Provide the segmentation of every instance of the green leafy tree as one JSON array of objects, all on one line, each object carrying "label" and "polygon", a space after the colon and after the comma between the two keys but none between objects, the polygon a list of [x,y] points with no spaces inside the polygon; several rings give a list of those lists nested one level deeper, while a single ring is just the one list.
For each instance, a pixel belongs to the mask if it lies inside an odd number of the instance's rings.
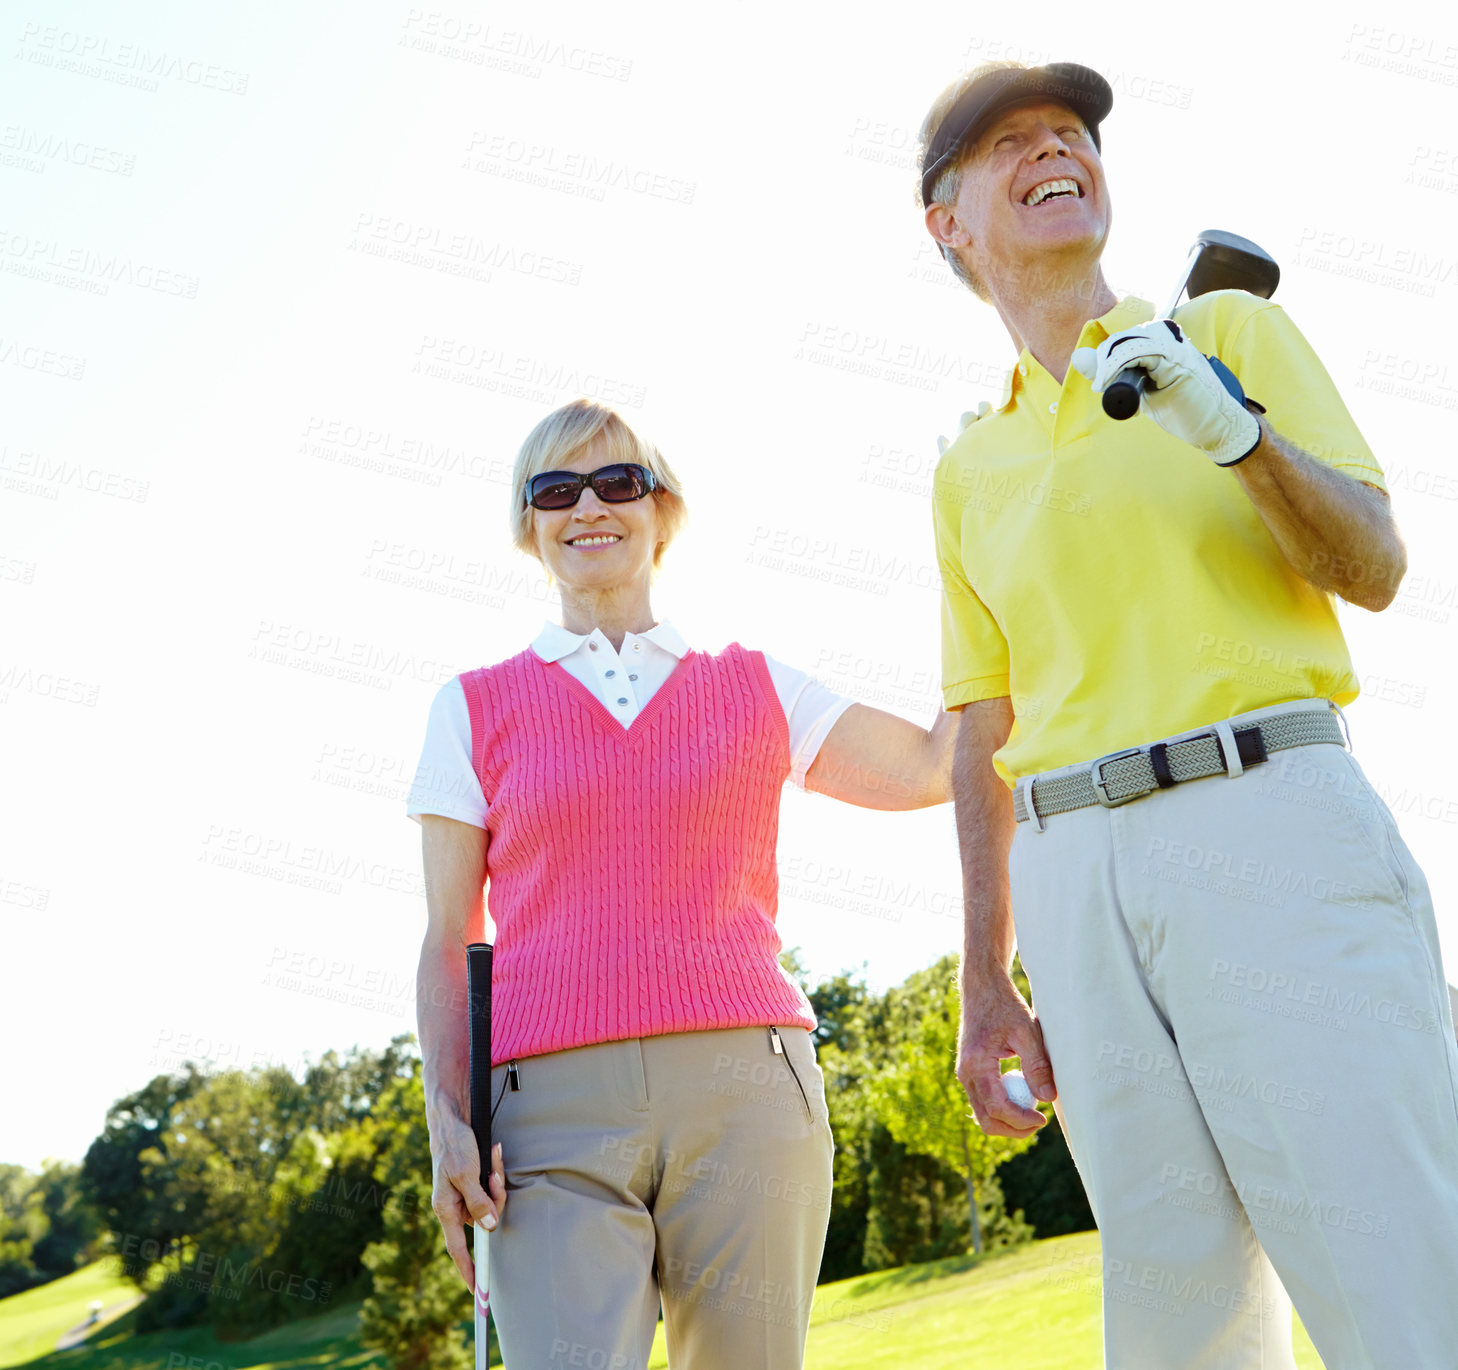
[{"label": "green leafy tree", "polygon": [[22,1291],[42,1282],[45,1277],[38,1268],[34,1258],[37,1245],[44,1239],[47,1228],[43,1194],[31,1172],[18,1165],[0,1164],[0,1297]]},{"label": "green leafy tree", "polygon": [[931,1156],[914,1153],[897,1141],[883,1122],[876,1118],[871,1126],[870,1147],[874,1158],[867,1175],[868,1203],[863,1238],[863,1268],[876,1270],[928,1261],[967,1251],[970,1225],[961,1178]]},{"label": "green leafy tree", "polygon": [[96,1257],[100,1251],[102,1228],[100,1216],[84,1194],[80,1165],[47,1159],[36,1182],[47,1221],[47,1229],[34,1247],[34,1260],[43,1277],[48,1279],[68,1274]]},{"label": "green leafy tree", "polygon": [[184,1237],[201,1215],[195,1206],[192,1210],[170,1184],[166,1172],[166,1135],[174,1111],[204,1084],[206,1076],[188,1061],[180,1073],[154,1076],[144,1087],[112,1104],[100,1135],[92,1142],[82,1164],[80,1180],[82,1194],[110,1233],[110,1246],[121,1256],[124,1270],[141,1286],[148,1263],[133,1257],[141,1248],[165,1250]]},{"label": "green leafy tree", "polygon": [[419,1069],[408,1033],[378,1052],[352,1050],[344,1060],[330,1050],[299,1079],[282,1067],[203,1074],[189,1061],[182,1077],[157,1077],[142,1095],[119,1102],[108,1119],[108,1131],[87,1156],[88,1191],[97,1196],[128,1276],[150,1294],[137,1318],[140,1331],[206,1321],[236,1332],[314,1313],[343,1284],[365,1284],[361,1253],[381,1232],[383,1201],[374,1177],[392,1133],[375,1118],[403,1075]]},{"label": "green leafy tree", "polygon": [[890,1061],[867,1083],[874,1110],[893,1137],[911,1153],[929,1157],[962,1177],[974,1252],[983,1253],[985,1234],[1001,1245],[1031,1236],[1031,1229],[1019,1219],[995,1222],[996,1234],[985,1232],[991,1209],[979,1196],[979,1185],[985,1186],[1000,1163],[1028,1148],[1032,1141],[990,1136],[977,1125],[955,1071],[960,1002],[955,990],[955,958],[949,956],[908,979],[890,1015],[902,1029]]},{"label": "green leafy tree", "polygon": [[427,1178],[410,1177],[396,1186],[384,1208],[384,1236],[365,1250],[362,1261],[372,1274],[373,1291],[360,1308],[360,1337],[366,1346],[382,1351],[395,1370],[465,1370],[472,1362],[464,1326],[473,1316],[471,1296],[444,1247],[439,1222],[431,1207],[431,1185]]}]

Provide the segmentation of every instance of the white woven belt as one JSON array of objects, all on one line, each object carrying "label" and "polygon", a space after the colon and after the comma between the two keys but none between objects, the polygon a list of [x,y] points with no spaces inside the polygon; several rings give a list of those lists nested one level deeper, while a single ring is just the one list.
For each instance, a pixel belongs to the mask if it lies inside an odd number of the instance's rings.
[{"label": "white woven belt", "polygon": [[1088,764],[1087,768],[1059,776],[1019,781],[1014,796],[1014,812],[1018,823],[1032,819],[1041,830],[1042,818],[1097,804],[1111,809],[1182,782],[1221,774],[1238,775],[1249,766],[1263,763],[1271,752],[1314,743],[1344,744],[1342,727],[1332,711],[1312,710],[1282,714],[1235,728],[1228,721],[1212,725],[1209,732],[1177,742],[1162,743],[1110,753]]}]

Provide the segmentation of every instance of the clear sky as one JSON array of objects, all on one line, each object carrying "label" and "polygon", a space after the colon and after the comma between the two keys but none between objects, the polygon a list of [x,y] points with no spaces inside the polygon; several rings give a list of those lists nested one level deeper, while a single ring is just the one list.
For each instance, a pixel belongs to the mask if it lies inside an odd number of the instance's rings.
[{"label": "clear sky", "polygon": [[[0,622],[1,1028],[10,1047],[0,1160],[80,1159],[112,1100],[190,1055],[219,1065],[290,1064],[414,1029],[412,978],[425,921],[418,828],[403,812],[432,693],[456,672],[513,655],[555,611],[540,574],[508,544],[505,479],[520,439],[547,410],[583,392],[610,401],[656,438],[686,483],[692,519],[661,573],[654,608],[705,649],[739,638],[877,705],[928,721],[939,704],[938,593],[927,499],[938,434],[998,388],[1015,351],[993,311],[956,285],[932,251],[914,202],[913,130],[943,83],[987,57],[1082,61],[1104,71],[1116,93],[1102,136],[1115,213],[1105,270],[1113,288],[1162,303],[1198,230],[1226,227],[1264,244],[1282,264],[1281,300],[1323,359],[1388,475],[1412,562],[1402,597],[1384,614],[1340,610],[1367,692],[1348,712],[1358,753],[1433,883],[1450,968],[1458,963],[1458,753],[1452,671],[1458,588],[1453,424],[1458,376],[1448,324],[1458,293],[1458,139],[1453,138],[1458,24],[1429,6],[1263,7],[1232,19],[1187,7],[1132,13],[1093,6],[743,4],[711,9],[364,1],[346,6],[24,3],[7,10],[0,144]],[[781,834],[782,933],[816,975],[857,967],[883,987],[959,944],[959,883],[950,809],[882,816],[787,790]]]}]

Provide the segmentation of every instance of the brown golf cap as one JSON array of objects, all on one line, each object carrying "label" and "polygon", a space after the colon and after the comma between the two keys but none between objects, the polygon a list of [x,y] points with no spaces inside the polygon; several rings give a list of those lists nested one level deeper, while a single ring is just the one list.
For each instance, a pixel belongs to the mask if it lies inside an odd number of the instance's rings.
[{"label": "brown golf cap", "polygon": [[938,127],[928,147],[922,181],[923,205],[931,204],[931,190],[940,174],[956,157],[965,144],[990,117],[1014,105],[1040,99],[1064,103],[1085,121],[1097,149],[1102,152],[1098,124],[1109,114],[1113,101],[1112,89],[1105,78],[1091,69],[1075,63],[1059,62],[1028,69],[1010,68],[996,69],[981,76],[961,95]]}]

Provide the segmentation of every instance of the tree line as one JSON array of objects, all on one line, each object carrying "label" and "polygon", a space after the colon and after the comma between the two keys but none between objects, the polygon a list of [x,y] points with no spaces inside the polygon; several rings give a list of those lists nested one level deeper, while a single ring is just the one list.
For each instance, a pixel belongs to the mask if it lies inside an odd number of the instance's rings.
[{"label": "tree line", "polygon": [[[209,1071],[190,1061],[115,1102],[80,1166],[49,1161],[39,1174],[0,1164],[0,1297],[40,1284],[108,1254],[147,1297],[137,1312],[138,1332],[204,1323],[238,1338],[343,1302],[365,1299],[361,1333],[399,1366],[463,1366],[471,1300],[449,1259],[430,1202],[432,1174],[420,1058],[413,1034],[401,1034],[381,1050],[329,1051],[298,1078],[284,1067]],[[879,994],[848,972],[809,986],[792,952],[784,965],[804,985],[820,1023],[815,1035],[836,1144],[835,1179],[821,1281],[1093,1227],[1092,1216],[1055,1119],[1031,1143],[988,1137],[978,1128],[953,1073],[958,1004],[952,955]]]}]

